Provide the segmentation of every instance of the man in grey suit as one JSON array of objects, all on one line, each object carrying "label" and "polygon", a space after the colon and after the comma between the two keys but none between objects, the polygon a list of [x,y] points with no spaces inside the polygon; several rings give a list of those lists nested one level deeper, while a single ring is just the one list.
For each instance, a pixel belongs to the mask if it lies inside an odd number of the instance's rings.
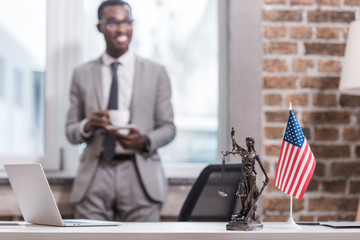
[{"label": "man in grey suit", "polygon": [[[159,221],[161,204],[165,200],[167,193],[167,182],[164,175],[157,149],[167,144],[174,138],[176,129],[173,120],[173,110],[171,102],[171,90],[169,78],[164,67],[160,65],[135,55],[129,48],[133,30],[131,8],[128,3],[120,0],[108,0],[99,5],[97,29],[103,34],[106,44],[106,52],[99,58],[84,64],[74,70],[70,95],[70,108],[68,112],[66,126],[66,136],[71,143],[77,144],[85,142],[86,147],[81,157],[79,170],[72,189],[71,200],[74,204],[74,218],[82,218],[104,220],[135,221]],[[134,125],[127,135],[116,130],[109,130],[109,108],[130,111],[129,123]]]}]

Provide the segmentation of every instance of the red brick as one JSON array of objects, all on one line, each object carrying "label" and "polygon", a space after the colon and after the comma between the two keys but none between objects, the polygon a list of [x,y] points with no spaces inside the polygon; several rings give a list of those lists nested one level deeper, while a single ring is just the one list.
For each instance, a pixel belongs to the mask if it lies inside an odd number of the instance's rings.
[{"label": "red brick", "polygon": [[311,147],[313,153],[316,159],[317,158],[339,158],[350,157],[350,146],[348,145],[318,145],[312,144]]},{"label": "red brick", "polygon": [[360,0],[345,0],[344,4],[347,5],[356,6],[360,6]]},{"label": "red brick", "polygon": [[281,192],[274,184],[274,179],[270,179],[268,184],[266,188],[266,192]]},{"label": "red brick", "polygon": [[309,69],[310,69],[314,67],[314,61],[312,60],[294,59],[292,65],[292,71],[297,72],[306,72],[308,68]]},{"label": "red brick", "polygon": [[298,21],[296,22],[302,21],[302,10],[264,10],[263,13],[263,21],[282,21],[280,22],[287,21],[291,21],[289,22]]},{"label": "red brick", "polygon": [[325,192],[336,193],[344,193],[346,188],[346,181],[344,180],[324,180],[322,183],[323,187],[323,191]]},{"label": "red brick", "polygon": [[349,162],[333,163],[331,166],[332,175],[335,176],[341,176],[346,177],[355,176],[355,177],[359,176],[360,170],[360,162],[358,161],[356,162]]},{"label": "red brick", "polygon": [[288,119],[289,115],[289,112],[287,111],[275,111],[271,112],[267,111],[269,112],[265,112],[265,118],[266,122],[281,122],[286,123]]},{"label": "red brick", "polygon": [[341,66],[340,61],[332,60],[325,60],[323,61],[319,61],[319,65],[318,70],[319,72],[334,73],[339,73],[341,70]]},{"label": "red brick", "polygon": [[286,3],[286,0],[265,0],[265,3],[268,4],[282,4]]},{"label": "red brick", "polygon": [[326,89],[338,89],[340,77],[303,77],[301,80],[300,84],[301,88],[307,88]]},{"label": "red brick", "polygon": [[360,156],[360,146],[356,146],[355,151],[356,157],[359,158]]},{"label": "red brick", "polygon": [[287,65],[285,59],[264,59],[263,68],[264,71],[269,72],[286,72],[287,70]]},{"label": "red brick", "polygon": [[308,206],[310,211],[340,211],[338,212],[345,211],[353,211],[357,209],[358,201],[360,201],[356,198],[337,198],[325,197],[322,197],[318,198],[310,198],[309,201],[309,206]]},{"label": "red brick", "polygon": [[352,95],[341,94],[340,97],[340,105],[344,107],[356,107],[360,106],[360,96],[356,96]]},{"label": "red brick", "polygon": [[308,95],[305,93],[301,94],[297,94],[287,95],[286,98],[286,106],[288,106],[290,102],[291,102],[293,106],[307,106],[309,101],[308,99]]},{"label": "red brick", "polygon": [[317,27],[317,38],[322,39],[339,39],[339,28],[333,27]]},{"label": "red brick", "polygon": [[306,192],[311,192],[318,191],[319,189],[320,184],[319,181],[313,178],[312,178],[309,183],[308,188],[307,186]]},{"label": "red brick", "polygon": [[286,36],[286,30],[285,26],[265,26],[264,31],[264,36],[267,38],[282,38]]},{"label": "red brick", "polygon": [[337,106],[337,102],[336,95],[334,94],[328,94],[318,93],[314,93],[312,97],[314,106],[325,106],[323,107]]},{"label": "red brick", "polygon": [[295,88],[296,78],[297,77],[283,76],[265,76],[264,79],[264,88],[267,89],[284,89],[289,88],[293,89]]},{"label": "red brick", "polygon": [[341,30],[343,34],[344,39],[347,39],[349,30],[349,27],[345,27],[341,28]]},{"label": "red brick", "polygon": [[360,192],[360,180],[353,180],[351,181],[350,182],[350,193],[352,193],[359,194]]},{"label": "red brick", "polygon": [[290,28],[290,38],[299,39],[310,39],[312,35],[312,27],[299,26],[295,26]]},{"label": "red brick", "polygon": [[271,214],[265,216],[263,221],[266,222],[286,222],[288,218],[288,216],[282,215],[280,214],[270,215]]},{"label": "red brick", "polygon": [[339,111],[328,111],[326,112],[304,112],[302,116],[303,123],[318,124],[330,124],[349,123],[350,121],[350,116],[349,112]]},{"label": "red brick", "polygon": [[267,161],[264,161],[264,167],[266,172],[269,172],[270,171],[271,163]]},{"label": "red brick", "polygon": [[294,5],[311,5],[313,4],[313,0],[291,0],[291,4]]},{"label": "red brick", "polygon": [[336,128],[316,128],[315,131],[315,140],[326,141],[337,140],[339,137],[339,130]]},{"label": "red brick", "polygon": [[265,94],[264,97],[264,105],[274,106],[277,105],[281,105],[282,101],[282,98],[280,94]]},{"label": "red brick", "polygon": [[[322,163],[318,161],[317,161],[315,169],[313,176],[321,177],[325,176],[325,165]],[[311,182],[315,179],[312,179],[310,182],[309,187],[310,187]]]},{"label": "red brick", "polygon": [[[289,198],[274,198],[264,197],[263,204],[264,209],[269,210],[282,210],[286,211],[289,210],[290,206],[290,202]],[[296,212],[304,209],[304,201],[293,199],[293,211]]]},{"label": "red brick", "polygon": [[278,145],[265,145],[265,154],[268,156],[279,156],[280,154],[281,146],[280,144]]},{"label": "red brick", "polygon": [[278,54],[297,54],[297,43],[293,42],[271,42],[269,43],[265,43],[264,46],[264,51],[265,53]]},{"label": "red brick", "polygon": [[15,221],[14,216],[0,216],[0,221],[14,221],[14,219]]},{"label": "red brick", "polygon": [[311,215],[310,215],[300,215],[299,220],[299,221],[310,222],[317,220],[315,218],[315,216]]},{"label": "red brick", "polygon": [[344,140],[351,141],[356,141],[360,140],[360,129],[358,128],[345,128],[343,132],[343,136]]},{"label": "red brick", "polygon": [[339,6],[340,2],[340,0],[316,0],[316,3],[319,5],[330,5]]},{"label": "red brick", "polygon": [[282,139],[283,137],[284,132],[284,128],[282,127],[265,127],[265,137],[271,139]]},{"label": "red brick", "polygon": [[341,43],[318,43],[314,42],[312,43],[304,43],[305,47],[305,55],[315,55],[334,56],[344,56],[345,48],[345,44]]},{"label": "red brick", "polygon": [[309,140],[313,137],[311,137],[311,133],[310,128],[306,127],[302,127],[302,130],[307,140]]},{"label": "red brick", "polygon": [[335,11],[311,10],[307,12],[307,18],[309,22],[316,22],[320,23],[325,22],[329,22],[336,23],[334,22],[341,23],[349,23],[355,20],[355,14],[354,12],[346,11]]}]

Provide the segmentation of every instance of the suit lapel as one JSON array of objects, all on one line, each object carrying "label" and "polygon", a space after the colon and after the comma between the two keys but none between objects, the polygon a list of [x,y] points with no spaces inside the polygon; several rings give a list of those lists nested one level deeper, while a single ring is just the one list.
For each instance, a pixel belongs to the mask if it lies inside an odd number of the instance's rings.
[{"label": "suit lapel", "polygon": [[104,101],[103,90],[103,85],[102,72],[101,65],[102,67],[102,62],[101,57],[100,57],[92,69],[92,75],[94,86],[93,84],[94,88],[95,97],[100,111],[101,110],[106,109],[106,102]]},{"label": "suit lapel", "polygon": [[134,78],[133,93],[131,102],[130,107],[130,112],[131,114],[130,119],[131,123],[136,123],[136,111],[135,106],[138,106],[140,100],[139,99],[141,96],[141,80],[144,78],[142,77],[143,71],[143,66],[141,63],[141,62],[138,57],[136,57],[135,64],[135,73]]}]

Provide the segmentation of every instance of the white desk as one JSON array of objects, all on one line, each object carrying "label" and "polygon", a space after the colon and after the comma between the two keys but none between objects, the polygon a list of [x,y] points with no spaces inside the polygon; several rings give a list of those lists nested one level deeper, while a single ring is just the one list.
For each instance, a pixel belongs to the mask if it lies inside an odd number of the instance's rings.
[{"label": "white desk", "polygon": [[296,240],[300,239],[313,240],[326,240],[339,239],[341,240],[360,239],[360,229],[335,229],[327,227],[317,226],[303,226],[303,230],[283,229],[281,223],[264,223],[264,229],[257,231],[246,232],[236,231],[227,231],[225,227],[226,223],[208,223],[186,222],[163,222],[159,223],[124,223],[123,225],[115,227],[54,227],[34,225],[14,226],[0,226],[0,240],[6,239],[7,240],[27,240],[31,239],[42,240],[49,239],[53,240],[57,239],[68,240],[93,240],[91,239],[104,240],[114,239],[121,240],[202,240],[236,240],[240,239],[249,240],[253,239],[264,240]]}]

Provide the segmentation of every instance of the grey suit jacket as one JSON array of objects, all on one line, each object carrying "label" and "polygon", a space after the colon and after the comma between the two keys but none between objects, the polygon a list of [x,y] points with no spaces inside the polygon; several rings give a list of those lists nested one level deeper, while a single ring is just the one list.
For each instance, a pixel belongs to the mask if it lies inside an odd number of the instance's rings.
[{"label": "grey suit jacket", "polygon": [[[173,120],[173,110],[171,102],[171,88],[169,78],[164,67],[148,60],[136,56],[135,74],[133,94],[130,107],[130,122],[136,125],[141,134],[145,135],[151,140],[150,153],[146,154],[140,151],[135,153],[135,160],[138,171],[145,190],[150,198],[155,201],[162,202],[165,200],[167,193],[167,184],[157,150],[158,148],[167,144],[174,138],[176,129]],[[85,118],[89,118],[93,112],[106,109],[107,104],[104,100],[102,86],[102,76],[101,72],[102,60],[98,58],[79,67],[74,70],[70,94],[70,108],[67,115],[66,130],[66,136],[71,143],[77,144],[85,142],[87,145],[81,157],[80,164],[77,177],[74,183],[70,200],[75,203],[81,201],[90,184],[98,165],[103,148],[104,129],[98,130],[88,139],[83,138],[79,130],[80,122]]]}]

